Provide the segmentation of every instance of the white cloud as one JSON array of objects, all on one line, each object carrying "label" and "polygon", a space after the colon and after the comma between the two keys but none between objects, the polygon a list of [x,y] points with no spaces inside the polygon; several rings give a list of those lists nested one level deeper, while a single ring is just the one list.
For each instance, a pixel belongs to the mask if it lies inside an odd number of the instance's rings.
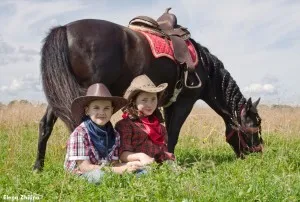
[{"label": "white cloud", "polygon": [[6,93],[12,95],[17,95],[22,92],[25,91],[37,92],[41,92],[42,90],[41,82],[37,76],[30,74],[28,74],[23,77],[19,78],[14,78],[9,85],[2,85],[0,89],[1,93]]},{"label": "white cloud", "polygon": [[36,48],[40,49],[42,40],[46,35],[49,29],[55,25],[57,25],[60,23],[57,19],[58,16],[68,15],[68,13],[78,11],[82,9],[86,8],[83,2],[79,0],[49,1],[41,1],[23,0],[21,1],[8,1],[2,4],[10,5],[8,6],[14,9],[4,17],[0,18],[0,27],[1,33],[5,38],[8,43],[14,46],[22,46],[30,48]]},{"label": "white cloud", "polygon": [[20,46],[18,49],[18,52],[22,54],[31,55],[38,55],[39,53],[40,52],[34,49],[25,48],[24,46]]},{"label": "white cloud", "polygon": [[277,94],[277,91],[275,87],[271,84],[262,84],[254,83],[256,84],[252,84],[244,88],[243,92],[248,93],[259,94],[264,95],[262,94],[272,95]]},{"label": "white cloud", "polygon": [[20,61],[24,61],[28,62],[33,60],[35,58],[34,57],[38,56],[39,52],[37,50],[29,48],[26,48],[23,46],[16,47],[10,44],[3,40],[3,36],[2,38],[0,34],[0,64],[3,68],[3,66],[11,63],[15,63]]}]

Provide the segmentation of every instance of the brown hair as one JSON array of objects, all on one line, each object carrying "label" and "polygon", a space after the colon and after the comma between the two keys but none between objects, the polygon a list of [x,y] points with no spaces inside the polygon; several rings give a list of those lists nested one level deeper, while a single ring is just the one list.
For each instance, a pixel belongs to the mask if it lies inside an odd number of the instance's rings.
[{"label": "brown hair", "polygon": [[[128,113],[129,118],[132,120],[138,120],[140,118],[139,115],[137,108],[134,102],[139,94],[145,91],[140,91],[136,93],[135,94],[128,102],[128,104],[121,110],[125,113]],[[158,107],[156,107],[156,108],[152,115],[157,117],[160,123],[163,123],[164,121],[162,114]],[[157,95],[158,100],[161,96],[158,92]],[[158,102],[159,104],[159,99]]]}]

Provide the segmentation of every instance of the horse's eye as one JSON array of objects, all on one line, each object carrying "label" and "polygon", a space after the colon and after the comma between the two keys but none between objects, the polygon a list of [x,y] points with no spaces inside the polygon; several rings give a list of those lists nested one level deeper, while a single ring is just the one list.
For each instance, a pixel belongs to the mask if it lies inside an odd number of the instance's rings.
[{"label": "horse's eye", "polygon": [[256,119],[259,126],[261,123],[261,119],[257,114]]}]

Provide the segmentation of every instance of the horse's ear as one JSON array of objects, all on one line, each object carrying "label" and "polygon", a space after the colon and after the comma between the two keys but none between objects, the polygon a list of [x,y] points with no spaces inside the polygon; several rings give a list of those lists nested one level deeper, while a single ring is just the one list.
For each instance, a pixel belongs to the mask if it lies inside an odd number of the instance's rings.
[{"label": "horse's ear", "polygon": [[256,108],[257,108],[258,105],[260,101],[260,98],[258,98],[258,100],[253,103],[252,104],[253,107]]},{"label": "horse's ear", "polygon": [[246,111],[250,111],[249,110],[252,106],[252,101],[251,97],[247,100],[246,107]]}]

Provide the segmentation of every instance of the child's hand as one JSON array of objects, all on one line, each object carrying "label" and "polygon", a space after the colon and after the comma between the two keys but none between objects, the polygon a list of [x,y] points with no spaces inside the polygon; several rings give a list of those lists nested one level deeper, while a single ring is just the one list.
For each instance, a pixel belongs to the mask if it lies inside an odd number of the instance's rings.
[{"label": "child's hand", "polygon": [[126,163],[126,171],[131,173],[132,172],[133,172],[139,169],[143,169],[144,167],[140,161],[134,161]]},{"label": "child's hand", "polygon": [[143,164],[141,165],[146,165],[151,164],[155,161],[154,158],[152,158],[146,154],[145,153],[141,153],[139,159],[139,161]]}]

